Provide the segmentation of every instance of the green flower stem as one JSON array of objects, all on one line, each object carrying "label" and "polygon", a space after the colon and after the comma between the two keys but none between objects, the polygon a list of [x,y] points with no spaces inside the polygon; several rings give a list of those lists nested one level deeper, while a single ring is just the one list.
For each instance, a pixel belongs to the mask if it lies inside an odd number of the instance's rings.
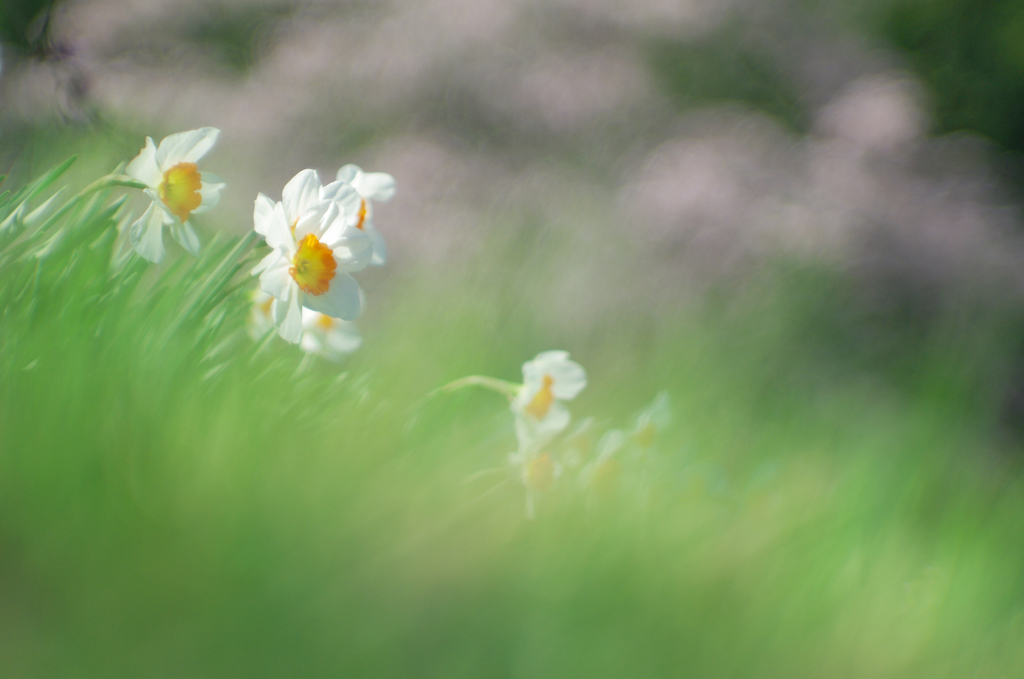
[{"label": "green flower stem", "polygon": [[115,186],[121,186],[143,190],[149,187],[145,184],[127,175],[121,174],[109,174],[95,181],[80,192],[78,196],[83,197],[96,191]]},{"label": "green flower stem", "polygon": [[83,199],[93,193],[116,186],[122,186],[130,188],[143,189],[148,188],[145,184],[126,175],[120,174],[111,174],[100,178],[85,188],[70,199],[39,228],[44,232],[53,226]]},{"label": "green flower stem", "polygon": [[466,387],[477,386],[486,388],[506,396],[511,403],[524,385],[490,377],[477,375],[471,375],[454,381],[431,391],[423,400],[427,400],[442,393],[449,393]]},{"label": "green flower stem", "polygon": [[440,394],[452,392],[466,387],[477,386],[486,388],[506,396],[510,404],[524,385],[486,376],[472,375],[456,380],[433,390],[412,404],[408,410],[413,414],[406,426],[409,430],[414,426],[418,418],[418,411],[429,401]]}]

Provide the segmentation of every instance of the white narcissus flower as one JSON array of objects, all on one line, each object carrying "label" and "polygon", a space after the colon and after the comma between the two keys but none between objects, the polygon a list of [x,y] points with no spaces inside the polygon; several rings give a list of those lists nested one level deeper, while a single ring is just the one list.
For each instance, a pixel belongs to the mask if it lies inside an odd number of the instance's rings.
[{"label": "white narcissus flower", "polygon": [[167,225],[173,238],[186,250],[195,256],[200,250],[199,240],[189,221],[191,215],[206,211],[218,203],[220,191],[226,186],[220,178],[210,173],[198,171],[196,162],[212,148],[220,132],[211,126],[196,130],[174,134],[163,139],[158,148],[149,136],[145,146],[127,166],[124,173],[146,184],[145,193],[153,200],[146,211],[129,229],[130,242],[137,253],[151,262],[160,262],[164,258],[163,229]]},{"label": "white narcissus flower", "polygon": [[302,309],[307,308],[334,318],[353,320],[359,316],[363,307],[361,290],[349,273],[366,268],[372,253],[372,246],[367,235],[354,226],[349,209],[358,203],[358,196],[350,185],[338,182],[322,188],[315,172],[307,170],[294,177],[284,189],[282,201],[276,203],[261,193],[255,201],[254,228],[273,250],[253,270],[252,275],[259,275],[262,290],[275,298],[271,310],[279,335],[288,342],[298,343],[302,336]]},{"label": "white narcissus flower", "polygon": [[570,414],[561,401],[573,399],[588,383],[583,367],[571,360],[567,351],[548,351],[523,364],[524,385],[513,401],[511,407],[516,416],[516,431],[521,445],[542,445],[569,424]]},{"label": "white narcissus flower", "polygon": [[391,200],[397,190],[393,175],[381,172],[364,172],[358,165],[348,164],[339,169],[336,179],[352,186],[358,194],[361,200],[357,215],[356,228],[364,231],[373,242],[373,257],[370,265],[380,266],[386,263],[387,255],[385,241],[372,222],[372,201],[385,202]]},{"label": "white narcissus flower", "polygon": [[303,331],[300,345],[302,349],[308,353],[315,354],[332,361],[340,361],[344,356],[353,352],[358,349],[362,341],[355,323],[334,318],[307,308],[302,310],[302,321]]}]

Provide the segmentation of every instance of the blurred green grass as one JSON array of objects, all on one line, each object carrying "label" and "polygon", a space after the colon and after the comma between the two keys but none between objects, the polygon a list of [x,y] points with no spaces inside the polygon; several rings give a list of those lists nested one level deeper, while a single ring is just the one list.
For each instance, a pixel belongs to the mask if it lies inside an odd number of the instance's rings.
[{"label": "blurred green grass", "polygon": [[[202,257],[152,267],[133,257],[111,269],[116,219],[99,202],[64,225],[67,245],[36,258],[31,230],[0,253],[0,675],[15,677],[505,676],[906,677],[1013,677],[1022,665],[1022,550],[1013,540],[1024,522],[1016,443],[1000,436],[995,415],[1002,386],[997,376],[1012,353],[1004,318],[994,311],[969,324],[928,326],[912,337],[893,325],[903,344],[879,355],[860,338],[848,281],[839,273],[781,261],[752,283],[667,309],[652,321],[642,306],[607,321],[606,331],[577,336],[547,332],[515,291],[524,273],[508,263],[529,260],[529,276],[543,275],[560,250],[532,260],[531,239],[496,235],[473,266],[484,272],[467,285],[464,271],[400,272],[410,282],[364,324],[365,346],[342,367],[304,358],[278,339],[256,345],[245,334],[248,247],[235,237],[208,241]],[[676,421],[645,466],[625,460],[621,484],[602,495],[584,494],[568,474],[540,500],[537,519],[526,520],[522,484],[475,473],[503,465],[515,442],[508,406],[492,393],[461,392],[421,402],[426,392],[471,372],[516,380],[521,362],[546,348],[566,348],[588,369],[590,385],[570,409],[622,427],[662,388],[671,393]]]}]

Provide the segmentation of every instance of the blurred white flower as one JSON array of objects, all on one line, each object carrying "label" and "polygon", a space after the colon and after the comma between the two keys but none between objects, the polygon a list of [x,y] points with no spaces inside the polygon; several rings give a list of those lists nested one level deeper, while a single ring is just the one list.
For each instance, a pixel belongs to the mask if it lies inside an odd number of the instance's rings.
[{"label": "blurred white flower", "polygon": [[251,302],[250,311],[247,321],[247,331],[252,339],[257,340],[265,336],[274,326],[272,309],[274,298],[266,293],[261,289],[257,288],[251,292]]},{"label": "blurred white flower", "polygon": [[579,469],[590,457],[594,444],[595,418],[589,417],[577,424],[575,428],[564,436],[561,445],[561,459],[565,467],[572,469]]},{"label": "blurred white flower", "polygon": [[365,268],[372,254],[372,245],[365,233],[355,227],[347,208],[355,204],[357,196],[351,186],[339,182],[322,188],[315,172],[308,170],[300,173],[285,186],[282,202],[275,202],[261,193],[255,201],[254,228],[273,249],[251,272],[260,276],[260,288],[276,299],[270,309],[281,338],[297,344],[302,338],[302,307],[336,318],[353,321],[362,312],[362,295],[359,286],[349,273]]},{"label": "blurred white flower", "polygon": [[573,399],[587,384],[586,373],[580,365],[570,360],[567,351],[548,351],[523,364],[524,385],[514,399],[511,407],[516,416],[516,430],[521,446],[541,446],[570,423],[570,413],[560,401]]},{"label": "blurred white flower", "polygon": [[126,167],[125,173],[147,185],[145,193],[153,200],[144,214],[130,226],[129,235],[132,246],[139,255],[152,262],[160,262],[164,257],[163,228],[168,225],[172,237],[186,250],[195,256],[200,250],[199,239],[188,220],[191,215],[206,211],[218,203],[220,191],[226,186],[220,178],[210,173],[198,171],[196,162],[212,148],[220,132],[211,126],[196,130],[174,134],[163,139],[158,148],[150,137],[146,137],[146,145]]},{"label": "blurred white flower", "polygon": [[617,455],[626,442],[626,435],[619,429],[611,429],[602,436],[597,445],[595,458],[581,469],[579,479],[582,484],[600,493],[607,493],[614,489],[621,475],[621,463]]},{"label": "blurred white flower", "polygon": [[365,173],[358,165],[348,164],[339,169],[336,179],[352,186],[359,195],[361,202],[357,215],[356,228],[363,230],[373,242],[373,254],[371,265],[380,266],[386,263],[387,255],[385,243],[382,236],[376,229],[372,220],[372,201],[385,202],[390,201],[396,191],[395,181],[392,175],[380,172]]},{"label": "blurred white flower", "polygon": [[672,413],[667,391],[660,391],[652,402],[638,415],[633,429],[630,435],[631,439],[643,452],[654,446],[659,436],[667,430],[672,420]]},{"label": "blurred white flower", "polygon": [[355,323],[334,318],[307,308],[302,310],[302,324],[303,330],[300,346],[305,351],[333,361],[340,361],[344,356],[353,352],[361,346],[362,340]]},{"label": "blurred white flower", "polygon": [[561,475],[562,467],[547,451],[537,452],[530,446],[521,444],[518,452],[509,454],[509,462],[518,475],[526,490],[526,512],[529,519],[535,518],[535,495],[540,492],[545,492],[551,489],[556,479]]}]

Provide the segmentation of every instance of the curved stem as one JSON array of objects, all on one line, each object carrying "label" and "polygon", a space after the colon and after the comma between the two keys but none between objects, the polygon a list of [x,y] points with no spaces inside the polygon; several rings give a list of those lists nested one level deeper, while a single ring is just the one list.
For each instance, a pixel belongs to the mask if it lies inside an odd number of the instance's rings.
[{"label": "curved stem", "polygon": [[523,385],[486,376],[472,375],[453,381],[430,392],[424,399],[431,398],[441,393],[447,393],[471,386],[479,386],[502,394],[512,401]]},{"label": "curved stem", "polygon": [[96,191],[115,186],[121,186],[143,190],[149,187],[145,184],[127,175],[121,174],[111,174],[100,178],[88,186],[79,193],[77,197],[82,198]]},{"label": "curved stem", "polygon": [[40,231],[46,231],[55,224],[84,198],[97,191],[116,186],[122,186],[130,188],[143,189],[148,188],[145,184],[131,177],[121,174],[111,174],[100,178],[72,197],[63,205],[40,227]]}]

